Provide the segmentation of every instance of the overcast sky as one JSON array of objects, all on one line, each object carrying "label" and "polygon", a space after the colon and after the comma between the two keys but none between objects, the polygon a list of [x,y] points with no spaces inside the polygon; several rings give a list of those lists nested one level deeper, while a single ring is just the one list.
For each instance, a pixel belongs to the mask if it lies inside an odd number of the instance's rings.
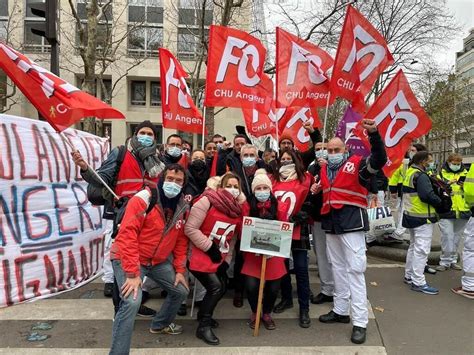
[{"label": "overcast sky", "polygon": [[455,61],[455,53],[462,50],[463,46],[463,38],[467,37],[470,29],[474,27],[474,0],[446,0],[447,6],[456,18],[462,28],[454,40],[449,44],[449,50],[445,54],[445,59],[443,64],[450,66],[454,65]]}]

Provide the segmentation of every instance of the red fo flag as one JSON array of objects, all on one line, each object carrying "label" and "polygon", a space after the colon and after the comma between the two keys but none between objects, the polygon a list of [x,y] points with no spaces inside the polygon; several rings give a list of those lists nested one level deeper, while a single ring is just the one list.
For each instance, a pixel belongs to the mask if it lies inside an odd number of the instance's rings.
[{"label": "red fo flag", "polygon": [[[430,119],[415,97],[403,72],[400,70],[389,84],[383,91],[371,107],[365,117],[370,119],[374,119],[377,125],[379,133],[384,141],[388,157],[388,161],[383,169],[386,176],[391,176],[392,172],[398,168],[402,162],[404,156],[412,141],[424,135],[430,131],[432,124]],[[363,140],[367,146],[369,145],[365,130],[363,130],[360,121],[356,128],[353,132]]]},{"label": "red fo flag", "polygon": [[303,126],[304,123],[309,120],[315,128],[319,128],[322,126],[318,116],[317,109],[304,107],[302,108],[288,108],[285,113],[278,122],[280,136],[279,139],[284,135],[291,137],[296,148],[300,151],[304,151],[309,149],[309,144],[311,139],[308,132]]},{"label": "red fo flag", "polygon": [[84,117],[92,116],[103,119],[120,119],[125,118],[121,112],[115,109],[98,99],[68,83],[47,70],[39,66],[22,54],[7,45],[0,43],[0,67],[56,131],[60,132],[66,129]]},{"label": "red fo flag", "polygon": [[227,27],[212,25],[210,30],[209,49],[207,67],[205,105],[212,106],[235,107],[255,109],[262,112],[269,112],[273,95],[273,84],[270,78],[263,73],[266,51],[261,42],[257,39],[245,32]]},{"label": "red fo flag", "polygon": [[193,101],[188,87],[185,80],[188,75],[179,62],[167,49],[159,48],[162,107],[162,119],[164,127],[192,133],[202,133],[203,124],[204,124],[203,118]]},{"label": "red fo flag", "polygon": [[349,4],[340,38],[333,71],[331,83],[331,93],[335,96],[339,96],[347,99],[353,102],[353,108],[360,113],[364,113],[366,109],[364,98],[370,91],[375,82],[384,69],[394,63],[393,58],[382,35],[377,31],[363,15],[351,6]]},{"label": "red fo flag", "polygon": [[327,71],[332,67],[334,62],[331,56],[326,52],[317,46],[301,39],[277,27],[276,54],[276,71],[277,85],[276,89],[277,103],[277,107],[314,107],[326,105],[329,92],[329,81]]}]

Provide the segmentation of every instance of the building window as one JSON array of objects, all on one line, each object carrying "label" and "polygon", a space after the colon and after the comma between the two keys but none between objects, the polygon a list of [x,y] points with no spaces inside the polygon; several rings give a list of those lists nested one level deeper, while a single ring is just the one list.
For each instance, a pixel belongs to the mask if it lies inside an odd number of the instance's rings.
[{"label": "building window", "polygon": [[130,104],[136,106],[145,106],[146,104],[146,81],[131,81],[131,93],[130,97],[131,99]]},{"label": "building window", "polygon": [[161,83],[159,82],[151,82],[150,85],[150,106],[161,106]]},{"label": "building window", "polygon": [[208,37],[208,26],[212,24],[213,13],[212,2],[206,2],[206,9],[203,14],[199,1],[191,0],[179,0],[178,17],[178,25],[179,25],[177,37],[178,57],[180,59],[194,59],[201,54],[199,53],[200,45],[200,38],[201,32],[200,27],[202,16],[204,15],[205,36]]},{"label": "building window", "polygon": [[128,21],[129,25],[128,48],[128,52],[130,56],[147,56],[158,57],[158,48],[162,46],[163,40],[163,0],[128,0]]},{"label": "building window", "polygon": [[3,43],[8,41],[8,0],[1,0],[0,3],[0,39]]},{"label": "building window", "polygon": [[32,33],[31,29],[37,25],[45,21],[45,19],[39,17],[32,14],[29,4],[30,4],[42,1],[32,0],[26,0],[26,12],[24,34],[24,47],[25,51],[32,52],[36,52],[41,53],[50,52],[50,46],[45,38]]},{"label": "building window", "polygon": [[[154,124],[155,129],[157,133],[157,135],[156,140],[157,144],[162,144],[162,142],[163,130],[162,125],[156,124]],[[139,123],[131,123],[128,125],[129,129],[128,136],[131,137],[134,133]]]}]

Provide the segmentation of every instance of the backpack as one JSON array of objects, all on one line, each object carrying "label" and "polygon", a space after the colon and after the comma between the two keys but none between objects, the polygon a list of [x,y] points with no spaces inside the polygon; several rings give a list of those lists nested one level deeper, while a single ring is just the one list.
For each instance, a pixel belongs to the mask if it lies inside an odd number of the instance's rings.
[{"label": "backpack", "polygon": [[452,201],[451,196],[452,190],[450,186],[443,180],[433,176],[429,176],[433,189],[436,195],[440,198],[442,202],[441,202],[440,206],[434,208],[438,214],[444,214],[450,212],[452,207]]},{"label": "backpack", "polygon": [[[91,184],[88,184],[87,189],[87,196],[89,201],[94,205],[103,205],[107,202],[103,195],[103,190],[106,189],[104,186],[99,186]],[[120,170],[121,164],[123,163],[127,149],[124,144],[118,147],[119,150],[116,162],[116,167],[113,176],[112,182],[109,187],[114,191],[117,180],[117,177]]]},{"label": "backpack", "polygon": [[[116,202],[114,206],[114,210],[113,227],[111,237],[113,240],[117,236],[120,226],[126,210],[126,207],[130,199],[129,197],[122,197]],[[145,216],[151,211],[158,201],[158,193],[156,188],[151,188],[151,196],[148,207],[145,212]]]}]

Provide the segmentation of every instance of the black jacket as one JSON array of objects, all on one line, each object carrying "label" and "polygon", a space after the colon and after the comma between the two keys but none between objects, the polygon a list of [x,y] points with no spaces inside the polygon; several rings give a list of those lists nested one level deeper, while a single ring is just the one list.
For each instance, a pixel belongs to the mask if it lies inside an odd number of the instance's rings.
[{"label": "black jacket", "polygon": [[[354,206],[346,205],[339,209],[331,209],[330,213],[321,216],[322,225],[322,229],[329,233],[336,234],[340,234],[358,231],[368,231],[369,229],[367,210]],[[369,140],[371,147],[371,155],[366,159],[361,161],[359,168],[358,180],[360,184],[370,190],[371,179],[376,175],[377,171],[383,168],[387,160],[387,157],[383,140],[378,132],[369,133]]]},{"label": "black jacket", "polygon": [[[424,218],[409,216],[404,213],[402,221],[402,226],[406,228],[415,228],[423,225],[429,222],[434,223],[438,220],[435,213],[435,208],[441,205],[442,201],[435,193],[429,176],[425,172],[420,169],[420,171],[414,178],[414,183],[415,189],[421,201],[428,204],[432,210],[434,217],[428,219]],[[409,187],[403,186],[402,190],[404,194],[405,193],[410,193]]]}]

